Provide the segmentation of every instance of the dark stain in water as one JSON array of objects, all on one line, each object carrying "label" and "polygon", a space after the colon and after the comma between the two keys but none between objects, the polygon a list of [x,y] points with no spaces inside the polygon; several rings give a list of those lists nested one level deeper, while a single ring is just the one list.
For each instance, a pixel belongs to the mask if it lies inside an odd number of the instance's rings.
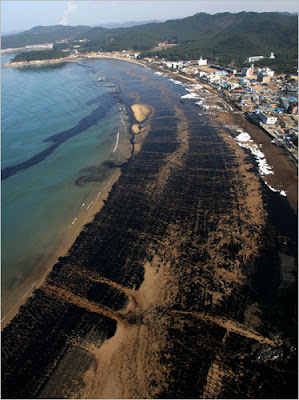
[{"label": "dark stain in water", "polygon": [[24,73],[22,74],[31,73],[34,71],[34,73],[36,73],[54,70],[63,69],[69,63],[65,62],[62,62],[64,63],[55,64],[35,65],[28,65],[18,69],[18,73]]},{"label": "dark stain in water", "polygon": [[112,160],[106,160],[99,166],[86,168],[81,171],[83,175],[79,177],[76,181],[76,185],[81,186],[82,186],[90,182],[101,182],[108,178],[109,176],[109,172],[114,168],[121,167],[122,165]]},{"label": "dark stain in water", "polygon": [[2,180],[4,180],[43,161],[56,150],[59,146],[72,137],[81,134],[91,127],[95,125],[110,112],[118,101],[118,97],[117,93],[106,93],[101,96],[99,96],[95,99],[90,101],[88,105],[99,103],[99,106],[88,115],[79,121],[77,125],[72,128],[55,134],[43,140],[46,142],[53,142],[51,146],[27,160],[18,164],[2,169],[1,173],[2,175]]}]

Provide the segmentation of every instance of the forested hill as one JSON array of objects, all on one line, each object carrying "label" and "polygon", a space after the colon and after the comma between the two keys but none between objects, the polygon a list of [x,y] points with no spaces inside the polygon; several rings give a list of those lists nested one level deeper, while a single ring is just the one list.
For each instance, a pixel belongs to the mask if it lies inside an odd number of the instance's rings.
[{"label": "forested hill", "polygon": [[65,52],[56,50],[42,50],[40,51],[29,51],[21,53],[16,55],[12,61],[13,62],[25,62],[45,60],[52,60],[64,58],[68,57],[70,55],[69,52]]},{"label": "forested hill", "polygon": [[225,13],[211,15],[204,13],[198,13],[193,16],[177,20],[171,20],[161,23],[150,23],[128,28],[108,29],[100,27],[92,28],[86,26],[72,27],[57,26],[51,27],[38,27],[17,35],[2,37],[2,48],[17,47],[29,44],[50,42],[63,39],[89,39],[83,45],[82,51],[101,50],[105,51],[126,50],[150,51],[160,42],[166,42],[178,45],[162,52],[151,53],[174,59],[193,59],[200,56],[221,62],[242,61],[249,55],[269,54],[272,50],[278,57],[292,59],[297,58],[298,19],[296,15],[276,13],[268,13],[242,12],[237,14]]},{"label": "forested hill", "polygon": [[53,26],[38,26],[24,32],[12,35],[3,36],[1,39],[1,49],[24,47],[28,45],[51,43],[57,41],[66,39],[71,40],[82,37],[85,33],[92,28],[88,26],[76,26],[74,27],[70,26],[57,25]]},{"label": "forested hill", "polygon": [[204,14],[198,14],[179,22],[185,22],[186,29],[181,25],[176,27],[177,42],[181,45],[158,53],[162,57],[177,59],[194,59],[201,55],[206,58],[220,62],[226,63],[234,60],[238,63],[242,62],[250,55],[265,55],[274,52],[279,58],[296,59],[298,56],[298,17],[295,15],[283,15],[279,13],[244,13],[232,14],[229,13],[212,15]]}]

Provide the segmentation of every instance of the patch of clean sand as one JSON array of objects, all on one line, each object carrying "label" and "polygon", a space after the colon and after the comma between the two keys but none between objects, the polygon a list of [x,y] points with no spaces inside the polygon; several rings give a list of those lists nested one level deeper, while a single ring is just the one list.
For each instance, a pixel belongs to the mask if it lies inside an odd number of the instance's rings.
[{"label": "patch of clean sand", "polygon": [[147,117],[150,114],[151,110],[148,106],[140,104],[134,104],[130,106],[134,115],[135,120],[139,122],[143,122]]},{"label": "patch of clean sand", "polygon": [[145,270],[145,278],[140,288],[134,295],[124,313],[129,314],[134,314],[139,317],[140,322],[135,324],[118,323],[116,334],[99,348],[92,344],[86,344],[85,348],[96,362],[96,366],[91,367],[85,375],[86,388],[79,394],[84,398],[93,398],[97,399],[106,398],[114,399],[131,398],[147,398],[156,396],[162,389],[166,387],[169,380],[169,371],[160,362],[159,354],[164,346],[166,338],[167,315],[158,311],[173,303],[177,285],[176,279],[167,267],[158,269],[157,266],[162,260],[154,257],[151,263],[146,262],[144,266]]},{"label": "patch of clean sand", "polygon": [[133,134],[134,140],[134,154],[136,154],[140,151],[142,144],[150,129],[151,123],[152,118],[154,113],[154,109],[149,107],[149,106],[136,103],[130,106],[134,115],[135,120],[139,122],[144,122],[142,125],[138,123],[132,124],[131,130]]}]

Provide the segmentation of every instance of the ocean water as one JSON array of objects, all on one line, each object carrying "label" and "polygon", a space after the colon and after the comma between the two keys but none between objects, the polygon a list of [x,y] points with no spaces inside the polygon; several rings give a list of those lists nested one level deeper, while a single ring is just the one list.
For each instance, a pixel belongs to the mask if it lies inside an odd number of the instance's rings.
[{"label": "ocean water", "polygon": [[[49,261],[58,247],[69,237],[72,230],[78,229],[79,215],[83,219],[90,212],[89,207],[99,189],[109,178],[111,174],[106,171],[100,179],[81,179],[97,168],[107,159],[117,159],[116,145],[119,141],[119,130],[125,128],[121,121],[125,119],[124,109],[117,95],[117,89],[113,84],[107,83],[101,70],[83,63],[68,63],[50,67],[2,68],[1,90],[2,96],[2,115],[1,120],[2,144],[1,148],[2,166],[2,269],[2,309],[5,314],[10,305],[16,303],[30,288],[28,277],[34,270],[38,280],[46,272],[40,267]],[[10,60],[12,55],[2,57],[2,64]],[[23,291],[15,293],[20,286]]]}]

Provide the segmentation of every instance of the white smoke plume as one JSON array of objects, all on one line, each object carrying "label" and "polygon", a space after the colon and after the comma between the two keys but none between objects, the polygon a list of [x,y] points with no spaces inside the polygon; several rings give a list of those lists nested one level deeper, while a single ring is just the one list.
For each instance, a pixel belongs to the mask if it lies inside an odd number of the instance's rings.
[{"label": "white smoke plume", "polygon": [[73,1],[69,1],[65,10],[64,13],[62,20],[61,19],[60,24],[65,25],[68,23],[68,19],[71,12],[77,8],[79,6]]}]

